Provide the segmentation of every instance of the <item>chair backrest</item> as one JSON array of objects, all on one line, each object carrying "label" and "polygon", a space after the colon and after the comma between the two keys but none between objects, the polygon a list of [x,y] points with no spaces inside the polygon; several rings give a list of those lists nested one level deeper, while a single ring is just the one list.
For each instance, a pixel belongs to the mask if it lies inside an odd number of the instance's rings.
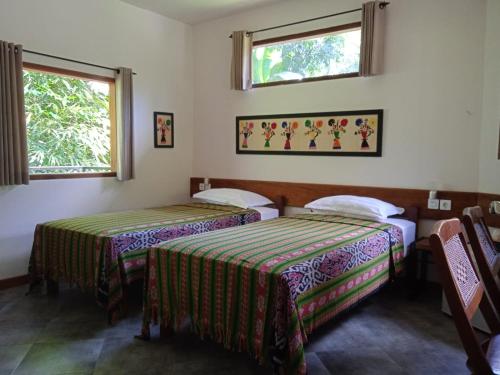
[{"label": "chair backrest", "polygon": [[464,225],[466,226],[467,234],[472,243],[474,241],[480,246],[485,259],[492,270],[498,263],[500,258],[490,232],[484,220],[482,208],[479,206],[464,208]]},{"label": "chair backrest", "polygon": [[465,209],[464,212],[463,222],[469,238],[478,269],[486,290],[496,310],[500,315],[500,287],[498,278],[500,267],[500,254],[497,252],[487,226],[484,221],[481,207],[478,206]]},{"label": "chair backrest", "polygon": [[486,321],[493,333],[500,332],[500,323],[497,316],[488,299],[484,297],[484,287],[474,267],[467,248],[460,221],[456,219],[438,221],[434,227],[430,240],[435,261],[438,266],[443,288],[445,293],[460,337],[474,371],[480,374],[490,374],[492,371],[470,321],[480,306]]}]

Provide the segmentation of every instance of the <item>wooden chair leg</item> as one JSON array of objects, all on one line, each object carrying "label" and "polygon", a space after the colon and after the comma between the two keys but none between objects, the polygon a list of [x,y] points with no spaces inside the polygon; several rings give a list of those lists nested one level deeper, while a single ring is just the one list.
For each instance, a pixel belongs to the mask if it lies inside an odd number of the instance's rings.
[{"label": "wooden chair leg", "polygon": [[55,296],[59,294],[59,283],[56,281],[49,279],[47,279],[46,282],[47,290],[47,294]]}]

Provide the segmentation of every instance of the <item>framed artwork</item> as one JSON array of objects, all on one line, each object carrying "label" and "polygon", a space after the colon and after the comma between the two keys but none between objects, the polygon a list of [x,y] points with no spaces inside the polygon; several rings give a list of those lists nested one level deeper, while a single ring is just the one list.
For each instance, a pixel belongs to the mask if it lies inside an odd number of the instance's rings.
[{"label": "framed artwork", "polygon": [[174,148],[174,114],[167,112],[154,112],[154,148]]},{"label": "framed artwork", "polygon": [[383,109],[370,110],[272,115],[246,116],[236,116],[236,154],[275,154],[333,156],[368,156],[377,157],[382,156]]}]

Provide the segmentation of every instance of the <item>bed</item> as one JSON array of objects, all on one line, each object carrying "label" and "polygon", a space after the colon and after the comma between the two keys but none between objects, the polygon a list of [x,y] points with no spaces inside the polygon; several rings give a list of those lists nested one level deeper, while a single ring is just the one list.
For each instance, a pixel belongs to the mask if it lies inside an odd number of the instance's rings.
[{"label": "bed", "polygon": [[151,324],[160,323],[162,332],[179,329],[187,320],[193,330],[202,337],[209,337],[229,349],[249,352],[262,364],[271,361],[281,364],[288,374],[306,374],[304,346],[311,332],[383,286],[402,269],[403,260],[415,237],[416,223],[399,218],[380,222],[322,214],[300,214],[234,228],[168,241],[149,249],[146,269],[147,275],[142,338],[149,339]]},{"label": "bed", "polygon": [[250,223],[279,216],[278,209],[267,207],[240,208],[235,206],[196,202],[187,204],[148,209],[109,213],[52,221],[36,226],[30,262],[30,273],[33,284],[46,279],[53,290],[57,290],[57,283],[62,281],[77,286],[86,291],[94,292],[98,303],[106,308],[111,318],[120,306],[127,285],[144,277],[144,265],[148,247],[166,240]]}]

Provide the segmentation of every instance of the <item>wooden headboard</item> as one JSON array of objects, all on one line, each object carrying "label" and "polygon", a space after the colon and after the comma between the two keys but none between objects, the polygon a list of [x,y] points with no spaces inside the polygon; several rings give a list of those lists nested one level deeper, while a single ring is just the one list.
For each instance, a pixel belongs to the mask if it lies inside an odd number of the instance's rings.
[{"label": "wooden headboard", "polygon": [[[438,191],[438,199],[452,199],[452,211],[431,210],[427,208],[429,190],[356,186],[301,183],[268,181],[210,178],[211,188],[237,188],[255,192],[271,198],[283,195],[285,205],[300,207],[313,200],[325,196],[347,194],[374,197],[407,209],[418,207],[420,218],[440,220],[455,217],[461,217],[463,208],[478,205],[482,206],[488,224],[494,226],[500,226],[500,217],[487,214],[489,202],[494,199],[500,200],[500,196],[488,194],[480,194],[473,192]],[[191,195],[199,191],[199,184],[203,182],[203,178],[192,177],[190,187]]]}]

